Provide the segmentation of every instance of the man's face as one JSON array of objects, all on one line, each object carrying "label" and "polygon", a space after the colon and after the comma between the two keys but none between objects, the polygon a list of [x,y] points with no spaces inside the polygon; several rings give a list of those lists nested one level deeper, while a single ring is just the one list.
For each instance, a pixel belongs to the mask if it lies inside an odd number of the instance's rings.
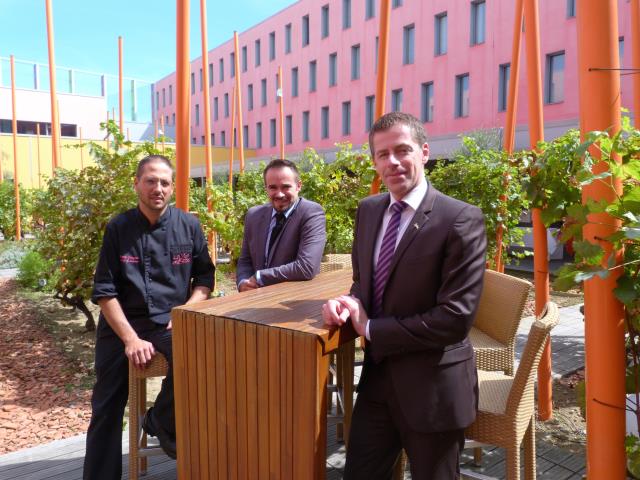
[{"label": "man's face", "polygon": [[173,193],[173,186],[172,171],[167,165],[160,161],[153,161],[145,165],[140,178],[135,178],[134,183],[134,187],[138,196],[140,209],[145,213],[153,215],[160,215],[165,211]]},{"label": "man's face", "polygon": [[284,212],[296,202],[301,186],[301,182],[296,179],[295,171],[288,167],[272,168],[266,171],[265,180],[265,186],[267,194],[274,209],[279,212]]},{"label": "man's face", "polygon": [[419,145],[412,138],[409,126],[402,124],[397,124],[388,130],[374,133],[373,140],[375,153],[373,159],[375,169],[383,182],[396,199],[400,200],[416,186],[424,176],[424,166],[428,158],[429,151],[428,144]]}]

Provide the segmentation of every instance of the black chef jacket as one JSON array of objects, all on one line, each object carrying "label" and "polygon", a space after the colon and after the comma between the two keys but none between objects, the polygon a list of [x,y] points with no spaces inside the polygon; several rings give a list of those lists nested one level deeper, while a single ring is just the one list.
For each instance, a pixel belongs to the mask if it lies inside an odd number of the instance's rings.
[{"label": "black chef jacket", "polygon": [[[189,298],[192,287],[201,286],[213,289],[215,268],[208,253],[207,244],[199,222],[196,217],[170,205],[153,226],[137,207],[115,217],[107,225],[95,274],[92,301],[96,304],[99,298],[116,297],[134,330],[145,329],[154,324],[167,324],[170,319],[170,312],[173,307],[183,305]],[[110,333],[111,329],[101,314],[98,335]]]}]

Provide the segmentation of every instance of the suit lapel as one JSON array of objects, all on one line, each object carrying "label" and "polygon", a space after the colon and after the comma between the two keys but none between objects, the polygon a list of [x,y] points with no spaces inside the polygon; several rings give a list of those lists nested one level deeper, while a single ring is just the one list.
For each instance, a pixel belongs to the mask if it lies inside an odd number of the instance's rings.
[{"label": "suit lapel", "polygon": [[256,270],[263,269],[265,266],[265,253],[268,231],[271,218],[272,208],[271,204],[266,204],[260,213],[257,227],[256,242],[255,246],[256,250],[255,259],[256,257]]},{"label": "suit lapel", "polygon": [[364,239],[358,247],[360,251],[359,256],[364,260],[360,264],[360,280],[362,287],[363,303],[366,307],[370,305],[373,280],[373,259],[375,251],[375,245],[382,222],[383,216],[390,203],[390,196],[388,193],[377,198],[378,200],[367,214],[368,218],[361,219],[364,229]]},{"label": "suit lapel", "polygon": [[[296,216],[295,216],[303,201],[303,198],[300,198],[297,204],[286,220],[284,225],[278,237],[272,247],[269,253],[269,256],[267,260],[267,265],[271,265],[274,256],[278,249],[279,244],[283,241],[283,239],[287,233],[287,230],[290,230],[289,225],[295,221]],[[268,228],[269,223],[268,222],[265,232]],[[266,235],[265,237],[265,246],[266,244]],[[269,215],[269,222],[271,218]]]}]

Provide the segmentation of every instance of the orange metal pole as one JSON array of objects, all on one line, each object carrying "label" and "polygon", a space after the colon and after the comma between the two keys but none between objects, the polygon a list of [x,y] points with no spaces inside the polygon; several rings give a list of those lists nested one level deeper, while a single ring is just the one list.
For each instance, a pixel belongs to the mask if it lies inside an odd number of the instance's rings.
[{"label": "orange metal pole", "polygon": [[[615,269],[605,280],[597,277],[584,282],[585,304],[586,411],[587,417],[587,476],[591,479],[626,479],[626,467],[624,443],[625,431],[625,348],[623,307],[613,293],[621,269]],[[592,130],[609,130],[612,135],[620,130],[620,83],[618,49],[618,15],[617,0],[581,0],[578,5],[578,60],[582,137]],[[616,231],[621,224],[606,214],[591,214],[583,233],[585,240],[602,245],[606,249],[605,259],[611,251],[611,244],[603,240]],[[621,193],[621,183],[601,180],[584,187],[582,193],[582,201],[607,199],[611,202],[617,193]],[[606,171],[608,166],[602,162],[593,167],[594,174]],[[618,266],[621,260],[621,252],[616,252]],[[597,156],[597,148],[592,148],[591,153]]]},{"label": "orange metal pole", "polygon": [[55,170],[59,165],[59,149],[60,135],[58,119],[58,109],[56,87],[55,62],[54,37],[53,26],[53,15],[51,3],[52,0],[45,0],[47,27],[48,50],[49,62],[50,92],[51,114],[51,127],[52,149],[52,163],[53,175],[55,175]]},{"label": "orange metal pole", "polygon": [[80,152],[80,156],[81,170],[84,169],[84,161],[83,148],[84,150],[83,143],[82,132],[82,128],[80,125],[79,130],[79,134]]},{"label": "orange metal pole", "polygon": [[[524,14],[525,26],[529,117],[530,144],[532,149],[536,148],[538,142],[544,140],[543,107],[540,52],[540,32],[538,0],[525,0]],[[533,209],[534,257],[535,308],[536,315],[541,315],[549,298],[549,282],[547,232],[542,219],[540,209]],[[551,342],[547,342],[538,367],[538,417],[542,420],[549,420],[552,416],[552,374]]]},{"label": "orange metal pole", "polygon": [[[204,118],[205,140],[205,153],[206,175],[207,182],[212,182],[211,132],[210,96],[209,85],[208,54],[207,37],[207,19],[206,0],[200,0],[201,33],[202,55],[203,86]],[[211,210],[209,203],[209,212]]]},{"label": "orange metal pole", "polygon": [[280,158],[285,159],[285,146],[284,123],[284,117],[283,94],[283,73],[282,66],[278,66],[278,78],[277,95],[279,99],[279,107],[280,139]]},{"label": "orange metal pole", "polygon": [[124,118],[123,95],[123,41],[122,36],[118,36],[118,53],[119,75],[119,126],[121,135],[124,131]]},{"label": "orange metal pole", "polygon": [[[631,4],[631,33],[632,47],[631,51],[632,57],[632,62],[631,64],[633,68],[640,68],[640,0],[630,0]],[[636,73],[633,77],[633,104],[634,124],[637,129],[640,125],[640,76]]]},{"label": "orange metal pole", "polygon": [[[234,57],[235,61],[236,91],[237,101],[238,131],[238,141],[240,165],[240,173],[244,172],[244,142],[242,102],[242,94],[241,75],[239,53],[239,40],[237,31],[234,31],[234,47],[235,53]],[[282,85],[282,80],[280,80],[280,85]]]},{"label": "orange metal pole", "polygon": [[[40,140],[40,123],[36,121],[36,137],[37,151],[38,173],[38,185],[40,189],[42,186],[42,174],[41,163]],[[2,181],[0,177],[0,182]]]},{"label": "orange metal pole", "polygon": [[[379,36],[376,92],[375,119],[379,119],[386,112],[386,91],[388,71],[388,59],[390,26],[391,6],[390,0],[381,0],[380,5],[380,13]],[[376,172],[370,190],[371,195],[379,193],[381,181]]]},{"label": "orange metal pole", "polygon": [[[514,146],[517,106],[517,95],[519,82],[520,56],[524,9],[523,0],[516,0],[514,11],[513,39],[508,92],[506,118],[504,133],[504,148],[509,155],[513,153]],[[502,257],[504,228],[502,222],[498,226],[496,234],[496,253],[494,261],[496,271],[503,272],[504,268]],[[500,201],[506,201],[506,196],[501,196]]]},{"label": "orange metal pole", "polygon": [[16,112],[15,89],[15,67],[14,56],[10,54],[11,95],[12,107],[12,129],[13,149],[14,171],[14,186],[15,208],[16,242],[21,240],[20,204],[19,181],[19,176],[17,154],[17,123]]},{"label": "orange metal pole", "polygon": [[189,0],[177,0],[177,57],[176,80],[177,99],[176,120],[176,206],[186,211],[189,209],[189,186],[190,160],[190,108],[189,87],[190,73],[189,50],[189,13],[190,9]]}]

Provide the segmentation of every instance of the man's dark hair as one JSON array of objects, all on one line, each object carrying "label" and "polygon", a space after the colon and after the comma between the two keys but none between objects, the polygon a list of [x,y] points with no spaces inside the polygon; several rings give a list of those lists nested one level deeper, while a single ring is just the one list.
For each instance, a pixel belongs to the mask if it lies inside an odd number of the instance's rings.
[{"label": "man's dark hair", "polygon": [[283,168],[287,167],[291,169],[294,173],[296,181],[300,181],[300,176],[299,172],[295,163],[291,161],[286,159],[277,158],[270,161],[265,168],[263,172],[263,178],[266,184],[266,175],[268,170],[276,168]]},{"label": "man's dark hair", "polygon": [[380,117],[372,126],[369,133],[369,149],[373,158],[375,151],[373,141],[374,133],[387,131],[396,125],[405,125],[409,127],[412,140],[414,141],[420,146],[427,142],[427,136],[422,122],[415,117],[413,115],[401,112],[391,112]]},{"label": "man's dark hair", "polygon": [[175,171],[172,164],[168,158],[162,155],[150,155],[145,157],[139,161],[136,171],[136,178],[140,179],[143,171],[146,165],[153,162],[159,162],[163,163],[171,169],[172,175],[173,180],[175,176]]}]

